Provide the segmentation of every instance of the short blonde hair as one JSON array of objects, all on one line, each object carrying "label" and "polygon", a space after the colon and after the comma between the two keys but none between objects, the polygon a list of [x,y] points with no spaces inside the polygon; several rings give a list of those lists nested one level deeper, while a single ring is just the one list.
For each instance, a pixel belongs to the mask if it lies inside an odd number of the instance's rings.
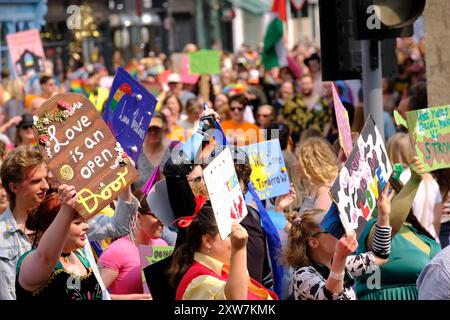
[{"label": "short blonde hair", "polygon": [[338,173],[337,158],[336,154],[334,152],[330,143],[321,137],[311,137],[300,143],[296,151],[297,158],[305,171],[311,178],[311,182],[315,184],[327,184],[333,182]]},{"label": "short blonde hair", "polygon": [[390,137],[387,143],[387,152],[389,159],[392,163],[399,163],[405,165],[409,165],[412,160],[414,153],[412,145],[408,134],[399,132]]}]

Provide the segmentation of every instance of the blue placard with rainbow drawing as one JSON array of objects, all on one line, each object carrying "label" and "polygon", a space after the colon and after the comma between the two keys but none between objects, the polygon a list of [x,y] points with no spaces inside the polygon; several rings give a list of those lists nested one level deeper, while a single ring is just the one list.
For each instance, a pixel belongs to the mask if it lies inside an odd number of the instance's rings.
[{"label": "blue placard with rainbow drawing", "polygon": [[252,167],[251,180],[255,190],[261,200],[275,197],[289,193],[290,189],[290,182],[279,141],[278,139],[274,139],[242,147],[248,155],[251,167]]},{"label": "blue placard with rainbow drawing", "polygon": [[142,145],[157,103],[156,98],[148,92],[148,90],[121,67],[119,67],[115,76],[108,99],[106,103],[105,110],[103,118],[124,151],[136,162],[142,149]]}]

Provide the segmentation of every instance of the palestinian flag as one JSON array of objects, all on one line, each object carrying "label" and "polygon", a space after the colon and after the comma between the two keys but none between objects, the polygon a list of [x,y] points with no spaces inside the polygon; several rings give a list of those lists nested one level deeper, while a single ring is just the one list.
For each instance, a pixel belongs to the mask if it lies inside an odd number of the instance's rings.
[{"label": "palestinian flag", "polygon": [[265,69],[269,70],[274,67],[282,67],[288,65],[286,47],[285,49],[283,41],[284,31],[284,26],[283,25],[286,21],[286,0],[274,0],[272,8],[272,14],[271,21],[268,26],[264,39],[264,45],[262,53],[262,59]]}]

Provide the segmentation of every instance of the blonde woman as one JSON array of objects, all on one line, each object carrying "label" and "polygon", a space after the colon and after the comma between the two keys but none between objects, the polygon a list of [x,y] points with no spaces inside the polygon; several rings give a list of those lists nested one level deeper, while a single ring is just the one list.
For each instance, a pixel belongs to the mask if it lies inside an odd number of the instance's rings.
[{"label": "blonde woman", "polygon": [[358,255],[352,255],[356,250],[358,246],[355,232],[345,235],[339,240],[321,228],[320,223],[326,212],[319,209],[309,209],[301,215],[294,215],[291,221],[292,225],[289,234],[288,243],[283,253],[283,258],[286,265],[293,267],[294,271],[290,285],[290,291],[295,300],[356,300],[356,294],[353,288],[354,278],[374,271],[376,266],[386,263],[390,253],[391,228],[389,224],[389,217],[391,210],[390,204],[394,193],[388,195],[389,183],[382,194],[378,203],[379,214],[375,227],[375,235],[371,251],[362,253]]},{"label": "blonde woman", "polygon": [[311,137],[300,143],[296,151],[296,155],[299,162],[299,174],[303,184],[304,200],[300,212],[310,208],[316,208],[328,211],[332,203],[332,201],[329,195],[329,190],[338,174],[337,159],[336,155],[333,150],[331,145],[324,139],[319,137]]}]

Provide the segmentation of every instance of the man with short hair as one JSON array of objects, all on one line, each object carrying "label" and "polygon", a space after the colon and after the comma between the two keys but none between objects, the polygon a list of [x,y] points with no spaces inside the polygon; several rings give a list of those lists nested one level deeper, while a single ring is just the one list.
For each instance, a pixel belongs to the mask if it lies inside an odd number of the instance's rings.
[{"label": "man with short hair", "polygon": [[262,105],[257,109],[257,113],[256,118],[258,124],[261,129],[267,129],[269,126],[274,120],[274,108],[270,105]]},{"label": "man with short hair", "polygon": [[[29,214],[36,210],[46,195],[49,186],[46,180],[47,170],[43,157],[34,147],[28,145],[19,147],[10,152],[2,164],[0,170],[1,179],[9,200],[10,205],[0,217],[0,300],[12,300],[16,299],[15,290],[16,268],[17,262],[20,256],[31,249],[32,244],[29,237],[33,233],[25,226]],[[129,232],[128,227],[130,218],[137,210],[139,202],[131,193],[129,188],[120,195],[114,216],[110,218],[99,214],[89,221],[89,228],[87,235],[91,241],[103,239],[109,237],[119,237]]]},{"label": "man with short hair", "polygon": [[42,155],[31,146],[25,146],[14,149],[5,159],[0,171],[2,181],[9,200],[10,206],[0,217],[0,268],[1,272],[0,291],[0,300],[7,300],[15,299],[15,288],[16,268],[17,262],[20,256],[31,249],[31,244],[28,237],[32,232],[26,228],[26,222],[30,211],[35,210],[44,198],[48,187],[46,180],[47,170]]},{"label": "man with short hair", "polygon": [[301,79],[301,90],[295,97],[293,100],[286,102],[283,109],[282,114],[291,132],[292,137],[295,143],[299,142],[302,131],[311,128],[319,129],[324,137],[325,137],[331,127],[332,113],[333,112],[329,105],[327,100],[323,97],[318,97],[313,94],[313,80],[310,74],[304,74]]},{"label": "man with short hair", "polygon": [[52,76],[46,75],[42,75],[39,80],[41,88],[41,97],[46,100],[52,97],[55,93],[55,82]]}]

